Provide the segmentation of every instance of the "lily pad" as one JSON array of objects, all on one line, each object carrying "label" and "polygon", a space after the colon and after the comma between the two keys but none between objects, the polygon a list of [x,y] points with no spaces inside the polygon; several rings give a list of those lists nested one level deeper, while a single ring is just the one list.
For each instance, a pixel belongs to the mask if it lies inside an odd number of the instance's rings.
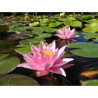
[{"label": "lily pad", "polygon": [[95,41],[98,41],[98,34],[96,33],[83,33],[85,34],[84,38],[88,40],[91,39]]},{"label": "lily pad", "polygon": [[35,22],[30,25],[31,26],[33,27],[40,26],[40,23],[39,22]]},{"label": "lily pad", "polygon": [[69,48],[79,48],[71,51],[72,53],[77,55],[80,56],[94,58],[98,58],[98,51],[97,53],[98,48],[98,44],[88,43],[84,43],[81,42],[77,43],[73,43],[68,45]]},{"label": "lily pad", "polygon": [[39,85],[36,81],[29,77],[23,75],[13,74],[8,74],[10,75],[5,75],[1,77],[0,78],[0,86],[39,86]]},{"label": "lily pad", "polygon": [[15,57],[11,57],[9,58],[5,58],[7,59],[0,60],[0,74],[5,74],[11,71],[16,68],[16,67],[20,62],[19,58]]},{"label": "lily pad", "polygon": [[40,38],[41,39],[37,38],[30,38],[32,39],[23,40],[19,42],[21,45],[30,45],[30,43],[35,44],[39,44],[42,39],[44,42],[44,39]]},{"label": "lily pad", "polygon": [[31,34],[38,34],[43,32],[47,32],[52,33],[50,32],[55,32],[56,29],[48,27],[49,26],[45,26],[43,27],[33,27],[32,30],[33,28],[33,33]]},{"label": "lily pad", "polygon": [[47,33],[43,33],[38,35],[40,36],[35,38],[47,38],[52,36],[52,34]]},{"label": "lily pad", "polygon": [[55,23],[51,23],[50,22],[49,27],[58,27],[63,23],[61,22],[56,22]]},{"label": "lily pad", "polygon": [[19,45],[18,48],[20,46],[22,48],[19,48],[15,49],[16,52],[25,53],[25,52],[32,53],[30,46],[31,45]]},{"label": "lily pad", "polygon": [[1,60],[9,55],[10,54],[0,54],[0,60]]},{"label": "lily pad", "polygon": [[82,27],[82,23],[80,21],[74,20],[75,21],[69,20],[65,20],[64,23],[66,25],[74,27]]},{"label": "lily pad", "polygon": [[40,19],[40,23],[45,24],[49,25],[47,24],[49,24],[49,20],[47,19]]},{"label": "lily pad", "polygon": [[81,81],[82,86],[98,86],[98,80],[88,80],[86,81]]},{"label": "lily pad", "polygon": [[85,21],[88,23],[98,23],[98,19],[91,19],[89,20]]},{"label": "lily pad", "polygon": [[85,32],[89,32],[93,33],[98,32],[98,23],[93,23],[95,22],[92,23],[87,25],[86,28],[85,28],[81,30]]}]

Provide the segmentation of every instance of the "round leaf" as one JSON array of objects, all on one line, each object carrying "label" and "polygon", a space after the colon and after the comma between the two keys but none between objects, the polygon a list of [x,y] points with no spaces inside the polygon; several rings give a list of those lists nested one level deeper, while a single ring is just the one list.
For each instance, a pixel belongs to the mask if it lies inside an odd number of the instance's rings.
[{"label": "round leaf", "polygon": [[0,54],[0,60],[8,56],[10,54]]},{"label": "round leaf", "polygon": [[13,74],[8,74],[10,75],[5,75],[0,77],[0,86],[38,86],[39,84],[34,80],[33,79],[23,75]]},{"label": "round leaf", "polygon": [[15,68],[16,68],[16,67],[19,63],[20,62],[19,58],[15,57],[9,57],[11,58],[7,58],[0,61],[0,74],[5,74],[11,71]]},{"label": "round leaf", "polygon": [[81,81],[82,86],[98,86],[98,80],[88,80],[86,81]]}]

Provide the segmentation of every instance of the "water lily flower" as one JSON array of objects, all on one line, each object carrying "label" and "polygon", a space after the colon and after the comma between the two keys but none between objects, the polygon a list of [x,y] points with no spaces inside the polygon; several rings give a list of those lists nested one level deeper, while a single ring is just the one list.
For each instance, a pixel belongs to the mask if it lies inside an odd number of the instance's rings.
[{"label": "water lily flower", "polygon": [[58,49],[56,48],[55,41],[54,41],[50,44],[47,46],[44,45],[46,44],[42,41],[41,40],[39,47],[40,48],[35,47],[34,45],[30,44],[33,55],[29,53],[25,52],[27,53],[21,53],[26,61],[25,63],[22,63],[17,66],[19,67],[23,67],[28,68],[33,70],[37,70],[36,72],[36,76],[38,77],[46,75],[50,72],[63,75],[64,76],[66,76],[66,74],[64,70],[64,69],[69,67],[73,65],[69,64],[66,64],[74,59],[70,58],[62,58],[62,57],[64,54],[64,50],[66,46],[61,47],[63,48]]},{"label": "water lily flower", "polygon": [[57,34],[55,35],[62,39],[72,39],[76,37],[80,37],[77,35],[75,35],[75,29],[70,30],[70,26],[67,30],[65,27],[59,30],[58,31],[59,34]]}]

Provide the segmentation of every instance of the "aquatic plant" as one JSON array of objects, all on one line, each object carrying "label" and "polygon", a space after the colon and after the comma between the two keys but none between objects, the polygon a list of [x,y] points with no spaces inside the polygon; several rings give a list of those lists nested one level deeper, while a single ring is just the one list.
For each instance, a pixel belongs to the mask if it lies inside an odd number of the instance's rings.
[{"label": "aquatic plant", "polygon": [[70,30],[70,26],[67,30],[65,27],[63,28],[59,30],[58,29],[58,34],[55,35],[62,39],[72,39],[76,37],[78,37],[78,35],[75,35],[75,29]]},{"label": "aquatic plant", "polygon": [[54,41],[50,44],[48,45],[50,46],[45,46],[44,42],[42,41],[41,40],[39,47],[39,49],[34,46],[35,45],[30,44],[33,55],[29,54],[31,53],[24,52],[26,53],[21,53],[26,61],[25,63],[22,63],[17,66],[19,67],[23,67],[28,68],[33,70],[37,70],[36,72],[36,76],[38,77],[46,75],[50,72],[57,73],[55,74],[60,74],[64,76],[66,76],[66,74],[64,70],[64,69],[69,67],[73,65],[69,64],[66,64],[74,59],[70,58],[62,58],[62,57],[64,54],[64,50],[66,46],[61,47],[63,48],[58,49],[58,48],[56,49],[55,41]]}]

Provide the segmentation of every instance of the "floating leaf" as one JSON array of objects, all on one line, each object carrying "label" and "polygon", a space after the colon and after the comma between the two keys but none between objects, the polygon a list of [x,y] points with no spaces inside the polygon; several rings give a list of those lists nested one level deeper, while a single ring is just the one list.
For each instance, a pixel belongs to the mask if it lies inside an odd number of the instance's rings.
[{"label": "floating leaf", "polygon": [[42,39],[44,42],[44,39],[40,38],[41,39],[37,38],[30,38],[32,39],[23,40],[19,42],[21,45],[30,45],[30,43],[35,44],[39,44]]},{"label": "floating leaf", "polygon": [[98,23],[98,19],[92,19],[90,20],[85,21],[88,23]]},{"label": "floating leaf", "polygon": [[66,25],[74,27],[82,27],[82,23],[79,21],[73,20],[75,21],[69,20],[65,20],[64,23]]},{"label": "floating leaf", "polygon": [[40,36],[36,38],[45,38],[53,36],[52,35],[48,33],[43,33],[38,35]]},{"label": "floating leaf", "polygon": [[97,58],[98,56],[98,51],[97,53],[98,48],[98,44],[88,43],[84,43],[78,42],[80,43],[73,43],[68,45],[69,48],[78,48],[80,49],[76,49],[71,51],[72,53],[77,55],[80,56],[86,57]]},{"label": "floating leaf", "polygon": [[18,48],[19,46],[23,48],[19,48],[15,49],[16,52],[25,53],[25,52],[32,53],[30,46],[31,45],[19,45]]},{"label": "floating leaf", "polygon": [[13,74],[8,74],[10,75],[5,75],[0,77],[0,86],[38,86],[39,85],[36,81],[29,77],[23,75]]},{"label": "floating leaf", "polygon": [[38,22],[34,22],[33,24],[32,22],[30,26],[35,27],[40,25],[40,23]]},{"label": "floating leaf", "polygon": [[0,60],[8,56],[10,54],[0,54]]},{"label": "floating leaf", "polygon": [[33,28],[33,33],[31,34],[38,34],[44,32],[49,32],[50,33],[55,31],[56,29],[48,27],[49,26],[44,26],[46,27],[33,27],[32,30]]},{"label": "floating leaf", "polygon": [[0,74],[5,74],[11,71],[16,68],[16,67],[19,63],[20,62],[19,58],[15,57],[9,57],[11,58],[7,58],[0,61]]},{"label": "floating leaf", "polygon": [[82,86],[98,86],[98,80],[88,80],[86,81],[81,81]]},{"label": "floating leaf", "polygon": [[87,25],[86,28],[85,28],[81,30],[85,32],[89,32],[93,33],[98,32],[98,23],[93,23],[95,22],[92,23]]},{"label": "floating leaf", "polygon": [[51,23],[50,22],[49,27],[58,27],[63,23],[61,22],[56,22],[55,23]]},{"label": "floating leaf", "polygon": [[88,40],[91,39],[95,40],[93,41],[98,41],[98,34],[96,33],[83,33],[85,34],[84,38]]},{"label": "floating leaf", "polygon": [[40,22],[43,24],[47,24],[48,25],[49,24],[49,20],[47,19],[40,19]]}]

